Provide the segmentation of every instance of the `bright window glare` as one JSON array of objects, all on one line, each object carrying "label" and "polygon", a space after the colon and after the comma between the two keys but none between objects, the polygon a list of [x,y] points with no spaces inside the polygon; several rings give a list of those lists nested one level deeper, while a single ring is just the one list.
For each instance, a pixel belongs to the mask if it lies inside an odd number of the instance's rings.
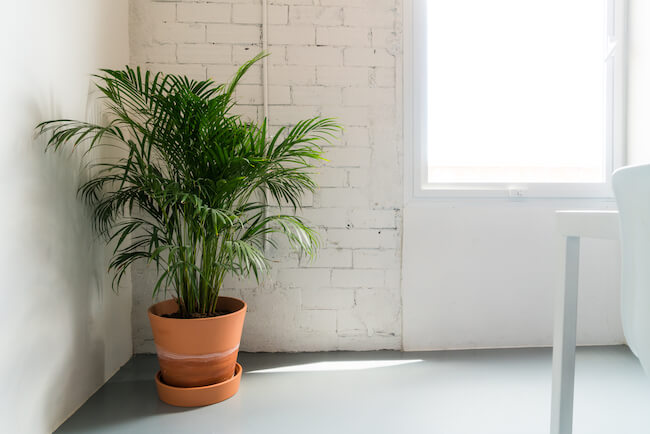
[{"label": "bright window glare", "polygon": [[298,365],[274,368],[251,371],[247,373],[275,373],[298,372],[342,371],[371,369],[396,366],[421,362],[421,359],[412,359],[410,360],[381,360],[359,361],[340,361],[320,362]]},{"label": "bright window glare", "polygon": [[427,0],[428,124],[428,183],[538,182],[563,183],[604,183],[606,165],[605,114],[605,28],[606,2],[602,0]]}]

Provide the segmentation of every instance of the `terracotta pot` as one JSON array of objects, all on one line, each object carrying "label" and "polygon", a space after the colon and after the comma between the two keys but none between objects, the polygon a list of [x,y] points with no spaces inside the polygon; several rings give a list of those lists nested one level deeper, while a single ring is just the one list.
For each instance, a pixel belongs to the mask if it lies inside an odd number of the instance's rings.
[{"label": "terracotta pot", "polygon": [[213,385],[231,379],[235,373],[235,368],[246,310],[246,303],[239,299],[227,297],[219,297],[216,309],[232,313],[210,318],[184,319],[162,317],[163,315],[177,312],[178,306],[175,300],[167,300],[149,307],[148,314],[154,337],[161,373],[161,380],[167,385],[183,388]]}]

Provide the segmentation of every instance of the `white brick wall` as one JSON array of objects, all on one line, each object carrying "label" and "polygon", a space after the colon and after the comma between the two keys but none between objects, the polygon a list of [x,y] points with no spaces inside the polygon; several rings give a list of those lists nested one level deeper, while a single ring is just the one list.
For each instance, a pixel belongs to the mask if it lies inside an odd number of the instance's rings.
[{"label": "white brick wall", "polygon": [[[319,257],[311,262],[282,247],[268,252],[276,262],[272,271],[260,285],[251,279],[229,281],[222,293],[242,297],[249,305],[241,349],[252,351],[279,351],[395,349],[401,347],[400,250],[401,245],[402,163],[400,77],[398,68],[401,64],[401,0],[269,0],[270,125],[277,128],[317,114],[339,118],[345,129],[340,139],[326,148],[326,161],[314,176],[321,188],[306,200],[302,215],[319,228],[323,244]],[[226,81],[242,63],[261,50],[261,0],[178,1],[131,0],[131,62],[152,69]],[[145,312],[151,302],[150,291],[155,277],[152,269],[141,265],[134,270],[134,343],[136,353],[154,350]],[[253,68],[237,93],[240,114],[259,120],[262,113],[261,69]]]}]

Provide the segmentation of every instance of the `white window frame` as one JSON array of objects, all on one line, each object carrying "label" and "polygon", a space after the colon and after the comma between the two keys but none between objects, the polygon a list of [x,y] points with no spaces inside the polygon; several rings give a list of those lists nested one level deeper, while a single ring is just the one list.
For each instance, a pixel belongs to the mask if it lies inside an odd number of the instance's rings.
[{"label": "white window frame", "polygon": [[602,183],[527,183],[517,184],[495,183],[469,184],[430,184],[427,179],[427,100],[426,77],[427,54],[426,45],[426,0],[404,0],[404,100],[405,178],[406,198],[506,198],[514,199],[529,198],[612,198],[611,175],[615,169],[624,165],[626,158],[626,115],[627,39],[627,0],[599,0],[607,2],[607,35],[610,55],[607,59],[606,96],[606,181]]}]

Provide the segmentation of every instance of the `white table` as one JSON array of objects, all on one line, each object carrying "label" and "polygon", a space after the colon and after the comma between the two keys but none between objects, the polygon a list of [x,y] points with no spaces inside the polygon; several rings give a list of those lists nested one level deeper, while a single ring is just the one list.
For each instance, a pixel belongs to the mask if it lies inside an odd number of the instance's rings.
[{"label": "white table", "polygon": [[605,239],[619,239],[619,224],[618,211],[556,211],[558,232],[565,238],[563,253],[564,268],[563,273],[563,286],[559,287],[560,292],[556,297],[554,328],[553,353],[552,401],[551,412],[551,434],[568,434],[572,433],[574,383],[578,286],[580,238],[585,237]]}]

